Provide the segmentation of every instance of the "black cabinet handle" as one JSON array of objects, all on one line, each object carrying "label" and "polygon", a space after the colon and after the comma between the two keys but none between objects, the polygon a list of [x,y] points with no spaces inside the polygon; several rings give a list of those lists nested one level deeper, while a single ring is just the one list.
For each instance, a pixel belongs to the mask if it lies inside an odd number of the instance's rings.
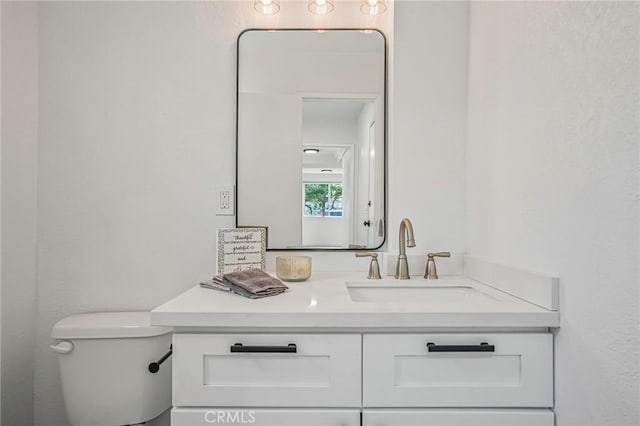
[{"label": "black cabinet handle", "polygon": [[230,347],[230,352],[235,353],[297,353],[297,348],[296,344],[291,343],[286,346],[245,346],[241,343],[236,343]]},{"label": "black cabinet handle", "polygon": [[495,352],[495,346],[487,343],[483,342],[478,345],[437,345],[432,342],[426,344],[428,352]]},{"label": "black cabinet handle", "polygon": [[149,372],[154,374],[158,372],[160,368],[160,365],[169,358],[172,354],[172,345],[170,345],[170,347],[169,351],[162,356],[157,362],[153,362],[148,365],[148,370]]}]

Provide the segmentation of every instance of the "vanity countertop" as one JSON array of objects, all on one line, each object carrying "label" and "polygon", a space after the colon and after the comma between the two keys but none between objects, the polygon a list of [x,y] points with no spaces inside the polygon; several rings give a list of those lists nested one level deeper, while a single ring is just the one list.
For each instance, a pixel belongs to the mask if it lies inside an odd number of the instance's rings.
[{"label": "vanity countertop", "polygon": [[[391,330],[453,328],[498,328],[503,329],[553,327],[559,327],[559,312],[548,310],[471,279],[457,276],[443,277],[438,280],[425,280],[420,277],[400,281],[386,278],[382,281],[363,279],[363,273],[324,272],[315,274],[309,281],[297,283],[286,283],[290,290],[280,295],[261,299],[248,299],[232,294],[195,286],[153,310],[151,314],[151,324],[169,326],[184,330],[201,329],[263,329],[276,328],[321,330],[326,329],[362,329]],[[375,287],[384,282],[401,287],[445,287],[449,286],[471,288],[483,296],[463,303],[443,301],[407,302],[361,302],[352,300],[345,282],[354,282],[357,287]]]}]

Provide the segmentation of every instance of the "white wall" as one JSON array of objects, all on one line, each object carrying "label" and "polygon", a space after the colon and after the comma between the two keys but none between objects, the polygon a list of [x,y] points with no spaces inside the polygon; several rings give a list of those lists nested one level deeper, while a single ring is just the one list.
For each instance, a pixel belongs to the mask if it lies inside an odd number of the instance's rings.
[{"label": "white wall", "polygon": [[391,85],[392,101],[390,131],[388,188],[389,212],[387,239],[390,252],[398,253],[398,225],[405,216],[413,220],[417,248],[407,249],[407,253],[425,255],[428,251],[445,250],[462,253],[465,248],[465,165],[468,37],[468,4],[464,2],[439,2],[399,1],[395,6],[393,79]]},{"label": "white wall", "polygon": [[36,210],[37,168],[37,5],[30,2],[2,2],[2,23],[1,28],[2,50],[2,156],[1,160],[2,230],[1,246],[2,258],[2,293],[1,322],[2,326],[1,359],[2,394],[1,401],[3,425],[30,425],[33,421],[34,353],[36,315]]},{"label": "white wall", "polygon": [[469,112],[469,139],[467,168],[469,253],[524,268],[555,274],[561,278],[561,301],[562,323],[556,339],[556,409],[558,426],[634,426],[640,423],[638,396],[638,294],[639,224],[638,193],[639,29],[638,3],[606,2],[474,2],[471,6]]},{"label": "white wall", "polygon": [[347,248],[350,243],[348,238],[349,234],[349,230],[348,223],[344,217],[310,217],[306,216],[302,218],[303,234],[302,244],[309,247],[338,247]]},{"label": "white wall", "polygon": [[302,161],[301,140],[302,130],[301,103],[299,97],[286,94],[260,94],[251,92],[239,94],[240,104],[238,116],[243,118],[238,127],[238,140],[245,143],[238,143],[238,159],[243,167],[237,177],[237,206],[238,224],[246,226],[264,226],[268,228],[267,247],[276,247],[281,248],[300,245],[302,241]]},{"label": "white wall", "polygon": [[[363,95],[374,95],[382,92],[385,84],[382,78],[384,67],[384,40],[378,32],[365,33],[359,32],[325,32],[320,38],[316,32],[307,32],[299,34],[293,40],[288,32],[265,33],[261,32],[246,32],[241,39],[241,58],[242,65],[239,76],[241,93],[276,93],[295,94],[312,97],[321,94],[338,97],[345,95],[357,98]],[[359,10],[357,3],[354,10]]]},{"label": "white wall", "polygon": [[304,145],[310,147],[326,145],[332,146],[339,145],[354,145],[358,143],[358,137],[356,125],[356,121],[351,116],[343,117],[331,117],[315,116],[311,114],[307,114],[307,116],[303,115],[303,119],[302,140]]}]

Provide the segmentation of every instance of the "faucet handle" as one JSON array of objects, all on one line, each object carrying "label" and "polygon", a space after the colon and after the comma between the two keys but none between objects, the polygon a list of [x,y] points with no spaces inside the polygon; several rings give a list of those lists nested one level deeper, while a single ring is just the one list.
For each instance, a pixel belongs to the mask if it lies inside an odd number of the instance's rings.
[{"label": "faucet handle", "polygon": [[378,255],[377,253],[356,252],[354,257],[371,257],[371,261],[367,278],[370,279],[381,279],[379,264],[377,259]]},{"label": "faucet handle", "polygon": [[448,252],[436,252],[434,253],[428,253],[427,256],[432,258],[435,257],[450,257],[452,253]]},{"label": "faucet handle", "polygon": [[427,253],[427,261],[425,273],[424,278],[427,279],[438,279],[437,271],[434,257],[450,257],[452,253],[448,252],[437,252],[433,253]]}]

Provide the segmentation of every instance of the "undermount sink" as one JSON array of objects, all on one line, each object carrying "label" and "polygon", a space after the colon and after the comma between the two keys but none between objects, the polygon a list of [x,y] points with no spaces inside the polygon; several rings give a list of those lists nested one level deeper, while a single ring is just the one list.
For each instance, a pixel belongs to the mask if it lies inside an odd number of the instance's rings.
[{"label": "undermount sink", "polygon": [[414,281],[386,280],[379,282],[347,282],[346,284],[349,295],[352,301],[357,302],[382,303],[456,303],[470,303],[491,300],[496,301],[497,299],[476,289],[470,285],[450,283],[444,284],[427,282],[420,280]]}]

